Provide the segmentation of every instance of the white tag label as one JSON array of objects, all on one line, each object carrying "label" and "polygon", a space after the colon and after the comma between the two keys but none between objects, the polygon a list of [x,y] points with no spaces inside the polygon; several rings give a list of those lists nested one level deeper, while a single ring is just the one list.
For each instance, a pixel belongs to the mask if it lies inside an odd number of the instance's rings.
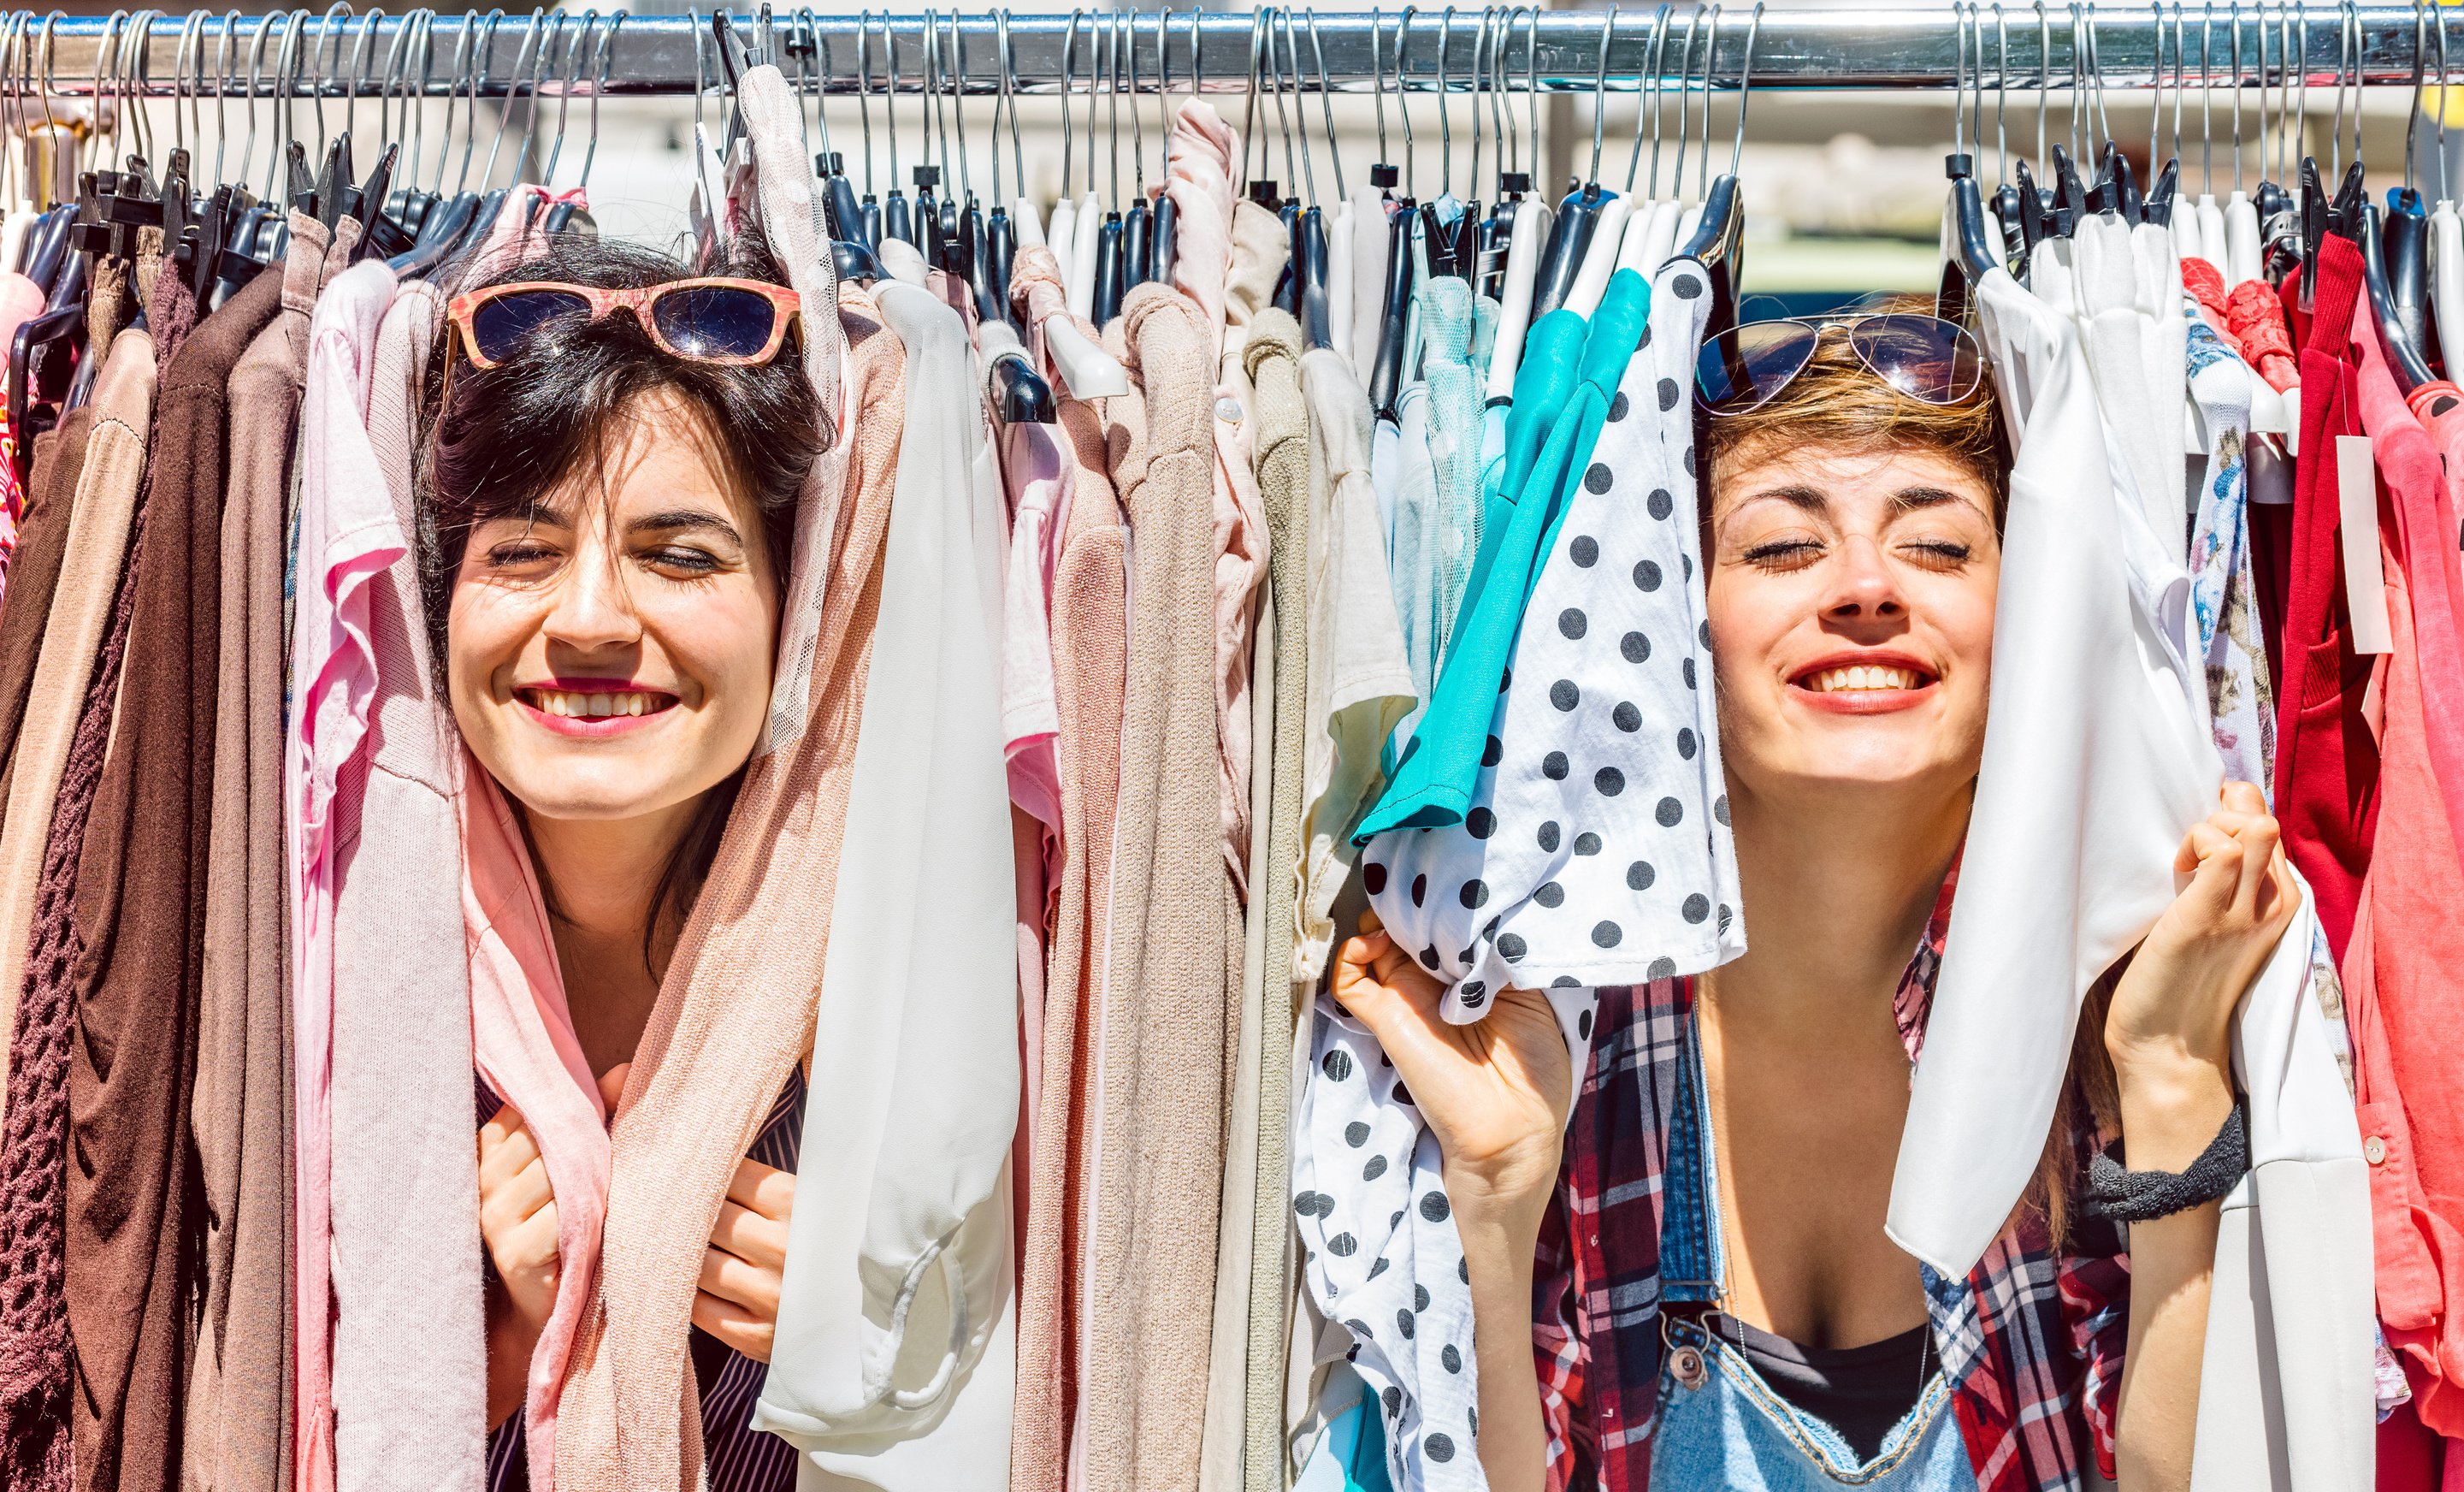
[{"label": "white tag label", "polygon": [[2365,436],[2339,435],[2336,439],[2342,556],[2354,652],[2363,656],[2391,653],[2392,645],[2378,532],[2376,479],[2372,440]]}]

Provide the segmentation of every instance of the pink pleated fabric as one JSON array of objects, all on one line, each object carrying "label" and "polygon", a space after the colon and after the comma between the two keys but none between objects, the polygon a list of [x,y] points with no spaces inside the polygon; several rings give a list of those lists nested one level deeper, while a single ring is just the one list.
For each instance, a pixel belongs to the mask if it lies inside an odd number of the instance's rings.
[{"label": "pink pleated fabric", "polygon": [[463,844],[462,906],[469,963],[474,1059],[480,1078],[527,1123],[545,1165],[557,1206],[561,1271],[554,1306],[532,1355],[525,1399],[525,1434],[532,1487],[555,1488],[555,1430],[559,1401],[574,1346],[593,1299],[608,1187],[610,1147],[605,1105],[572,1024],[545,903],[518,823],[487,770],[466,753],[463,793],[458,804]]}]

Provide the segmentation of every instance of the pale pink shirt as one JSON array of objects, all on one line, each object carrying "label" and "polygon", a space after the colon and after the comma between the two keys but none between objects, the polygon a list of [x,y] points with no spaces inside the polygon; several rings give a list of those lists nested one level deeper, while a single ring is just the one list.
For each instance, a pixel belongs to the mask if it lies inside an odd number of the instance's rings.
[{"label": "pale pink shirt", "polygon": [[286,739],[285,780],[287,860],[291,877],[295,1071],[296,1485],[303,1492],[330,1492],[334,1485],[330,1277],[331,1051],[334,985],[335,805],[344,775],[365,772],[364,746],[377,672],[369,626],[369,583],[407,551],[387,485],[364,436],[373,360],[382,320],[396,292],[396,278],[382,260],[368,260],[337,275],[317,301],[306,366],[299,446],[301,483],[292,653],[293,704]]},{"label": "pale pink shirt", "polygon": [[[1057,835],[1061,819],[1056,745],[1059,729],[1050,635],[1050,586],[1067,498],[1070,466],[1058,427],[1020,422],[1000,431],[1002,471],[1011,511],[1010,547],[1005,570],[1001,712],[1011,799]],[[1049,863],[1057,854],[1057,842],[1046,857]]]},{"label": "pale pink shirt", "polygon": [[[1268,534],[1250,459],[1243,385],[1229,381],[1218,385],[1212,513],[1216,559],[1214,583],[1219,734],[1219,790],[1224,857],[1237,894],[1246,902],[1251,741],[1250,657],[1257,598],[1266,573]],[[1231,220],[1235,198],[1230,173],[1239,139],[1207,102],[1194,99],[1184,103],[1170,132],[1167,189],[1177,212],[1173,284],[1197,302],[1217,340],[1209,353],[1221,359],[1231,250]]]}]

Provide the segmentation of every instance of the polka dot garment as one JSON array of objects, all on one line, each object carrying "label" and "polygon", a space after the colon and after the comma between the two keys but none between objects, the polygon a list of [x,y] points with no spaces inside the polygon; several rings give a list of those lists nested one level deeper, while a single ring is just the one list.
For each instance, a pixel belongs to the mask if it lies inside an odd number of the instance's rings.
[{"label": "polka dot garment", "polygon": [[1690,391],[1693,358],[1709,301],[1701,266],[1681,258],[1661,272],[1640,349],[1627,366],[1597,443],[1539,569],[1509,667],[1504,671],[1473,803],[1460,824],[1380,834],[1361,855],[1374,908],[1397,941],[1449,986],[1443,1013],[1459,1024],[1479,1018],[1494,991],[1507,986],[1567,988],[1629,985],[1702,971],[1743,952],[1744,933],[1717,739],[1698,525]]},{"label": "polka dot garment", "polygon": [[[1476,1021],[1507,985],[1547,989],[1579,1072],[1590,1041],[1595,989],[1700,972],[1744,951],[1744,929],[1718,753],[1697,525],[1690,375],[1709,299],[1700,264],[1676,259],[1658,278],[1640,347],[1626,365],[1595,449],[1542,561],[1508,668],[1504,671],[1472,806],[1458,825],[1380,833],[1362,851],[1364,883],[1381,922],[1448,989],[1441,1009],[1451,1022]],[[1382,1405],[1397,1492],[1480,1488],[1470,1299],[1436,1143],[1373,1036],[1322,998],[1299,1124],[1294,1201],[1311,1295],[1327,1318],[1350,1326],[1353,1362]]]}]

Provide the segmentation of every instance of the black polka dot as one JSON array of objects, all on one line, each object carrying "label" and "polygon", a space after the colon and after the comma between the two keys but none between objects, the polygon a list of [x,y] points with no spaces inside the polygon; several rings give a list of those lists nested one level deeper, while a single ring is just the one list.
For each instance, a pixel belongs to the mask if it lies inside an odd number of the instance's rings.
[{"label": "black polka dot", "polygon": [[1508,933],[1501,935],[1497,940],[1496,946],[1501,956],[1510,963],[1520,961],[1527,953],[1527,944],[1519,935]]},{"label": "black polka dot", "polygon": [[1596,833],[1586,832],[1577,835],[1573,845],[1573,853],[1577,856],[1590,856],[1599,854],[1602,847],[1602,840]]},{"label": "black polka dot", "polygon": [[1657,391],[1660,409],[1664,412],[1675,410],[1681,396],[1681,388],[1674,378],[1663,378],[1659,381]]},{"label": "black polka dot", "polygon": [[1707,618],[1699,625],[1699,635],[1701,646],[1706,651],[1711,649],[1712,645],[1711,635],[1708,629]]},{"label": "black polka dot", "polygon": [[1391,1260],[1382,1257],[1374,1261],[1365,1278],[1373,1280],[1391,1267]]},{"label": "black polka dot", "polygon": [[1476,1405],[1467,1408],[1467,1422],[1472,1433],[1476,1436],[1478,1433],[1478,1414]]},{"label": "black polka dot", "polygon": [[1577,1013],[1577,1034],[1579,1038],[1589,1040],[1594,1025],[1594,1012],[1587,1009]]},{"label": "black polka dot", "polygon": [[1619,643],[1621,656],[1631,664],[1644,663],[1650,656],[1651,648],[1648,637],[1638,630],[1624,634]]},{"label": "black polka dot", "polygon": [[1370,895],[1374,896],[1382,892],[1388,880],[1386,866],[1374,862],[1364,863],[1362,875],[1364,886]]},{"label": "black polka dot", "polygon": [[1656,591],[1662,580],[1662,571],[1657,564],[1649,560],[1638,561],[1633,570],[1632,577],[1637,588],[1646,592]]},{"label": "black polka dot", "polygon": [[1414,1102],[1407,1088],[1398,1080],[1390,1091],[1390,1099],[1398,1105],[1414,1106]]},{"label": "black polka dot", "polygon": [[1510,687],[1512,676],[1510,666],[1502,669],[1499,692],[1504,693]]},{"label": "black polka dot", "polygon": [[1683,806],[1677,798],[1671,796],[1661,799],[1655,809],[1656,821],[1662,827],[1674,827],[1682,821],[1683,814]]},{"label": "black polka dot", "polygon": [[1694,659],[1689,657],[1683,659],[1681,665],[1681,673],[1685,686],[1691,689],[1696,687],[1696,671]]},{"label": "black polka dot", "polygon": [[1560,844],[1561,831],[1560,826],[1554,821],[1545,821],[1539,828],[1536,838],[1539,846],[1544,853],[1554,853]]},{"label": "black polka dot", "polygon": [[1333,1201],[1331,1196],[1311,1191],[1304,1191],[1293,1199],[1293,1210],[1303,1217],[1330,1215],[1333,1207]]},{"label": "black polka dot", "polygon": [[1579,705],[1580,696],[1579,688],[1570,679],[1560,679],[1551,684],[1550,692],[1551,703],[1562,712],[1571,712]]},{"label": "black polka dot", "polygon": [[1432,1303],[1430,1295],[1425,1286],[1416,1283],[1414,1288],[1415,1302],[1413,1308],[1416,1313],[1427,1310]]},{"label": "black polka dot", "polygon": [[1485,737],[1481,763],[1483,767],[1495,767],[1502,762],[1503,751],[1501,740],[1493,735]]},{"label": "black polka dot", "polygon": [[1691,729],[1682,727],[1678,733],[1677,744],[1680,754],[1683,759],[1691,760],[1696,754],[1699,743]]},{"label": "black polka dot", "polygon": [[1682,570],[1683,579],[1690,582],[1693,577],[1694,569],[1694,562],[1689,554],[1681,554]]},{"label": "black polka dot", "polygon": [[1687,896],[1683,903],[1682,914],[1687,923],[1699,924],[1708,918],[1711,908],[1709,898],[1698,892]]},{"label": "black polka dot", "polygon": [[1584,488],[1594,496],[1603,495],[1610,491],[1614,482],[1614,474],[1605,463],[1594,462],[1584,476]]},{"label": "black polka dot", "polygon": [[1653,961],[1646,970],[1646,980],[1655,981],[1674,978],[1676,974],[1676,966],[1673,959],[1663,956]]},{"label": "black polka dot", "polygon": [[1648,889],[1656,880],[1656,869],[1647,861],[1638,860],[1631,863],[1627,869],[1625,879],[1630,889],[1639,891]]},{"label": "black polka dot", "polygon": [[1481,930],[1481,936],[1493,938],[1497,933],[1502,922],[1502,914],[1492,916]]},{"label": "black polka dot", "polygon": [[1561,612],[1557,621],[1558,629],[1563,636],[1569,640],[1579,640],[1587,634],[1588,618],[1579,608],[1569,608]]},{"label": "black polka dot", "polygon": [[[1613,723],[1621,732],[1632,733],[1639,730],[1642,721],[1639,707],[1631,701],[1620,701],[1612,712]],[[1684,753],[1690,757],[1692,751],[1688,750]]]},{"label": "black polka dot", "polygon": [[1616,767],[1604,767],[1595,773],[1595,790],[1604,796],[1616,796],[1623,791],[1625,785],[1624,774]]},{"label": "black polka dot", "polygon": [[1441,959],[1435,946],[1430,946],[1421,950],[1418,956],[1419,962],[1426,968],[1435,971],[1441,965]]},{"label": "black polka dot", "polygon": [[1719,932],[1725,935],[1730,927],[1733,918],[1733,909],[1723,902],[1717,909],[1716,926]]},{"label": "black polka dot", "polygon": [[1346,1143],[1351,1147],[1356,1148],[1364,1145],[1371,1136],[1371,1126],[1364,1122],[1355,1121],[1348,1125],[1345,1132]]},{"label": "black polka dot", "polygon": [[1569,556],[1577,567],[1590,568],[1596,563],[1599,551],[1597,541],[1591,535],[1577,535],[1569,545]]},{"label": "black polka dot", "polygon": [[1419,1203],[1419,1214],[1430,1223],[1443,1222],[1450,1214],[1450,1205],[1444,1191],[1433,1190],[1423,1194]]},{"label": "black polka dot", "polygon": [[1699,278],[1689,273],[1677,276],[1672,279],[1670,289],[1679,299],[1688,301],[1699,298],[1704,292],[1705,286]]},{"label": "black polka dot", "polygon": [[1400,1336],[1408,1341],[1416,1335],[1417,1325],[1413,1315],[1409,1310],[1398,1307],[1397,1311],[1397,1328]]},{"label": "black polka dot", "polygon": [[1562,751],[1551,751],[1543,758],[1542,768],[1544,776],[1554,781],[1564,781],[1570,773],[1571,766],[1568,756]]},{"label": "black polka dot", "polygon": [[1328,1079],[1337,1081],[1348,1080],[1354,1067],[1350,1054],[1339,1048],[1328,1050],[1321,1063],[1322,1070]]},{"label": "black polka dot", "polygon": [[1667,489],[1660,488],[1652,491],[1646,498],[1646,509],[1654,520],[1667,520],[1673,512],[1673,497]]},{"label": "black polka dot", "polygon": [[1562,904],[1565,900],[1565,892],[1562,884],[1554,880],[1550,880],[1537,887],[1532,894],[1533,900],[1544,908],[1554,909]]},{"label": "black polka dot", "polygon": [[1606,417],[1609,422],[1618,422],[1626,418],[1630,409],[1630,402],[1624,391],[1619,391],[1613,399]]},{"label": "black polka dot", "polygon": [[1460,1373],[1462,1370],[1463,1358],[1458,1347],[1450,1344],[1443,1348],[1441,1354],[1441,1362],[1448,1373]]},{"label": "black polka dot", "polygon": [[1554,989],[1580,988],[1580,981],[1572,975],[1560,975],[1551,981],[1551,988]]},{"label": "black polka dot", "polygon": [[1327,1248],[1330,1253],[1339,1258],[1349,1258],[1356,1252],[1358,1245],[1357,1240],[1350,1232],[1338,1235],[1328,1240]]},{"label": "black polka dot", "polygon": [[1428,1460],[1441,1463],[1450,1461],[1455,1454],[1455,1447],[1449,1437],[1442,1433],[1433,1432],[1424,1436],[1421,1450]]},{"label": "black polka dot", "polygon": [[1696,455],[1695,450],[1690,444],[1683,452],[1682,462],[1684,471],[1689,478],[1697,478]]},{"label": "black polka dot", "polygon": [[1474,961],[1474,950],[1466,948],[1459,952],[1457,963],[1467,966]]},{"label": "black polka dot", "polygon": [[[1402,1403],[1402,1396],[1399,1389],[1390,1386],[1381,1392],[1380,1400],[1390,1416],[1399,1414]],[[1370,1335],[1365,1324],[1354,1322],[1346,1324],[1362,1336]]]},{"label": "black polka dot", "polygon": [[1469,811],[1464,820],[1466,830],[1474,838],[1486,839],[1494,834],[1497,820],[1492,811],[1484,807],[1476,807]]},{"label": "black polka dot", "polygon": [[1651,346],[1653,333],[1651,325],[1646,322],[1642,328],[1638,346],[1639,351]]},{"label": "black polka dot", "polygon": [[1363,1167],[1362,1177],[1364,1181],[1375,1181],[1383,1175],[1389,1168],[1388,1158],[1382,1155],[1372,1155]]},{"label": "black polka dot", "polygon": [[1427,878],[1424,873],[1415,877],[1410,887],[1410,899],[1415,906],[1424,905],[1427,886]]},{"label": "black polka dot", "polygon": [[1463,1004],[1467,1008],[1477,1009],[1485,1002],[1486,993],[1485,981],[1467,981],[1459,989],[1458,993]]},{"label": "black polka dot", "polygon": [[1476,910],[1485,905],[1489,896],[1489,891],[1485,881],[1476,879],[1463,882],[1459,891],[1459,900],[1465,909]]},{"label": "black polka dot", "polygon": [[1712,812],[1717,823],[1727,827],[1730,822],[1728,801],[1724,793],[1715,799]]},{"label": "black polka dot", "polygon": [[1463,1283],[1468,1284],[1467,1259],[1458,1259],[1459,1280]]},{"label": "black polka dot", "polygon": [[1613,948],[1622,941],[1622,928],[1613,920],[1601,920],[1592,930],[1592,939],[1595,945],[1603,948]]}]

